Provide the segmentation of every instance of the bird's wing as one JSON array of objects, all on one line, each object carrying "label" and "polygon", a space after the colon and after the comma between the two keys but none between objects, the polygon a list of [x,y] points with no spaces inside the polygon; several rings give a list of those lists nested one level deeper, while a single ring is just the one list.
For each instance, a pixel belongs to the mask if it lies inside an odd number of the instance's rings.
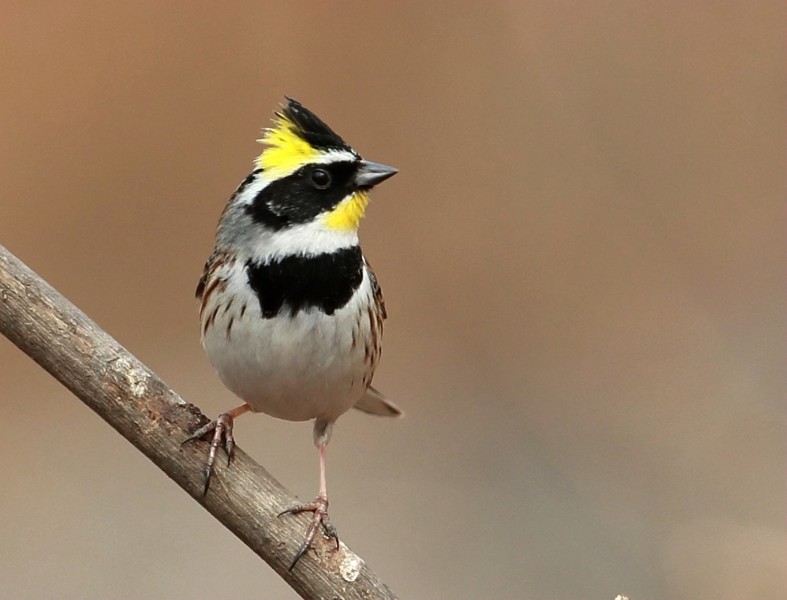
[{"label": "bird's wing", "polygon": [[204,266],[203,271],[198,283],[195,293],[196,299],[201,300],[209,277],[212,266],[218,253],[214,250],[206,262]]}]

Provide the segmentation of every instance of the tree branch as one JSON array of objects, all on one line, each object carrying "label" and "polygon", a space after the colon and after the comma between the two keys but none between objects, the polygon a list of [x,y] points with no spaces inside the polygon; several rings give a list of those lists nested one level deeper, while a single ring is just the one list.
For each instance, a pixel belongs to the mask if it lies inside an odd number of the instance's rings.
[{"label": "tree branch", "polygon": [[317,549],[303,558],[291,573],[287,569],[302,539],[308,520],[305,515],[279,519],[275,516],[298,501],[263,468],[238,449],[230,469],[220,468],[206,497],[202,498],[203,472],[207,441],[180,446],[187,434],[208,421],[197,408],[185,402],[149,369],[61,295],[0,245],[0,331],[112,426],[266,562],[303,598],[394,599],[394,595],[344,543],[337,552],[333,543],[322,539],[316,541]]}]

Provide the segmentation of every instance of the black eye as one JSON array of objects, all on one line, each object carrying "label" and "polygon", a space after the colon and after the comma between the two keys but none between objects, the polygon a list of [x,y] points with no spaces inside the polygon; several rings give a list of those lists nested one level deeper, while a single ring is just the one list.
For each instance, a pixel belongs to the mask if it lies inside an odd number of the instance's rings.
[{"label": "black eye", "polygon": [[313,184],[316,188],[321,189],[325,189],[329,187],[331,183],[332,179],[330,173],[323,169],[317,168],[312,171],[310,176]]}]

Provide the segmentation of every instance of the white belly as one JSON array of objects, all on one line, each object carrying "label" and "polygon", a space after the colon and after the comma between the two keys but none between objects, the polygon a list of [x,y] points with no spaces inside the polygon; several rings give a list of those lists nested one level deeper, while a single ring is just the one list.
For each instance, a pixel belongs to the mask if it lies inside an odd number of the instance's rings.
[{"label": "white belly", "polygon": [[[262,319],[258,298],[247,285],[245,272],[240,268],[227,279],[227,289],[212,294],[203,312],[203,345],[210,361],[225,385],[256,411],[287,420],[299,421],[320,418],[331,422],[348,410],[361,398],[371,380],[367,346],[371,343],[373,322],[368,313],[368,307],[373,301],[371,285],[366,271],[359,291],[346,305],[329,316],[313,308],[291,317],[286,307],[276,318]],[[205,332],[204,323],[217,308],[212,323]],[[225,309],[227,294],[232,294],[234,299],[229,309]]]}]

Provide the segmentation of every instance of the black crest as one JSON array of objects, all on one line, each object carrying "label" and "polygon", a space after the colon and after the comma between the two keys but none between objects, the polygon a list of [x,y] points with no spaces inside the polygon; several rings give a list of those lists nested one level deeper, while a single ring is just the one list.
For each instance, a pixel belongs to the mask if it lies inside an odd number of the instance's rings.
[{"label": "black crest", "polygon": [[297,132],[308,144],[317,149],[334,149],[354,152],[351,147],[326,124],[312,112],[295,100],[286,97],[287,103],[280,115],[292,122],[297,128]]}]

